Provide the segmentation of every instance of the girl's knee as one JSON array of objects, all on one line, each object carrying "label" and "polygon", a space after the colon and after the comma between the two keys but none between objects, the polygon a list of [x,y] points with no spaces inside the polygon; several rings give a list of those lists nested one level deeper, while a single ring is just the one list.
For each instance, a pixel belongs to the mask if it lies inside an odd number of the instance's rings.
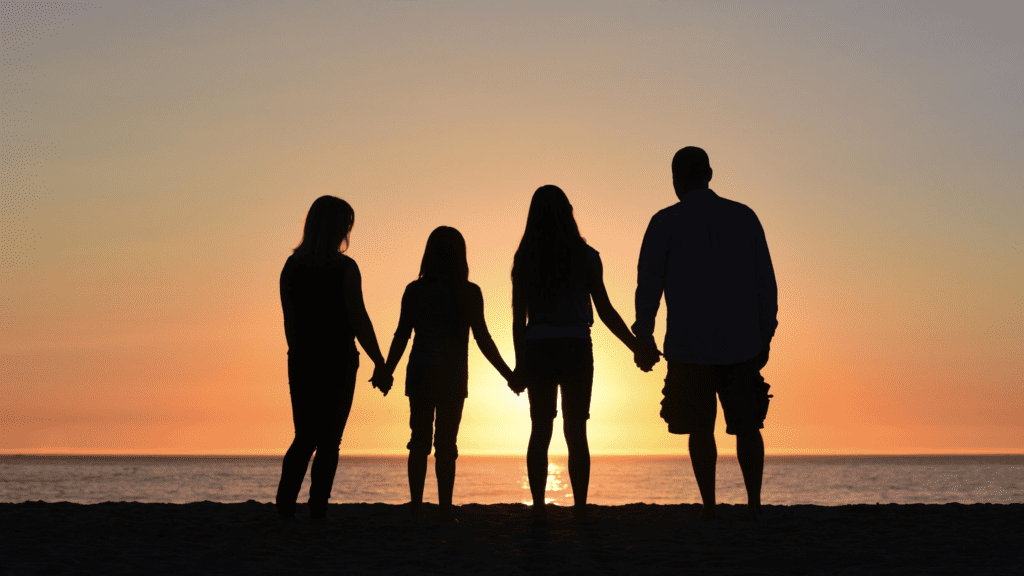
[{"label": "girl's knee", "polygon": [[459,453],[456,444],[451,444],[449,445],[439,445],[435,447],[435,460],[440,461],[445,461],[454,462],[458,457]]},{"label": "girl's knee", "polygon": [[554,427],[554,417],[550,418],[531,419],[531,431],[535,433],[543,433],[545,432],[550,433]]},{"label": "girl's knee", "polygon": [[407,444],[407,448],[410,452],[410,456],[427,457],[431,452],[431,439],[415,436],[413,436],[411,440]]}]

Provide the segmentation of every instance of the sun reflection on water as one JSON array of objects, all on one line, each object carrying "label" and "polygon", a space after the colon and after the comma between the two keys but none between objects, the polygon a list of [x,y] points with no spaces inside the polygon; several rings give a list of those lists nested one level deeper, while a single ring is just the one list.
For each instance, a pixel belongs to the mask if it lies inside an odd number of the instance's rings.
[{"label": "sun reflection on water", "polygon": [[[550,504],[572,498],[572,494],[570,490],[571,485],[567,476],[567,468],[558,464],[553,462],[549,462],[547,472],[547,479],[545,487],[545,503]],[[527,468],[523,467],[520,483],[521,488],[528,491],[530,488]],[[523,504],[532,505],[532,499],[522,501]]]}]

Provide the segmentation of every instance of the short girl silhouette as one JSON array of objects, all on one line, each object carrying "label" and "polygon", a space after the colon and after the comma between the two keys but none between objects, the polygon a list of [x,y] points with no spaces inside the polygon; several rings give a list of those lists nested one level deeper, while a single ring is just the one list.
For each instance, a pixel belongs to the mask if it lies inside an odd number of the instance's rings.
[{"label": "short girl silhouette", "polygon": [[575,502],[574,515],[577,521],[587,521],[586,506],[590,472],[590,456],[586,430],[593,385],[593,356],[590,327],[593,323],[592,300],[602,321],[631,351],[636,349],[636,340],[610,302],[603,280],[601,257],[581,236],[568,198],[558,186],[547,185],[540,188],[533,195],[523,236],[515,255],[512,271],[513,334],[517,366],[510,387],[517,393],[528,389],[532,425],[527,457],[528,476],[533,500],[534,523],[546,523],[545,490],[548,468],[548,452],[556,411],[556,396],[561,388],[564,433],[569,454],[568,469]]},{"label": "short girl silhouette", "polygon": [[503,360],[488,331],[483,312],[483,300],[480,287],[469,281],[465,239],[455,228],[442,226],[435,229],[428,238],[418,278],[407,286],[402,299],[399,324],[390,348],[387,363],[388,375],[393,372],[404,352],[412,331],[416,333],[407,368],[406,394],[409,398],[411,438],[409,442],[408,474],[411,498],[411,514],[414,519],[422,518],[422,503],[428,455],[434,445],[440,516],[441,521],[453,521],[452,501],[458,452],[456,442],[465,400],[468,395],[468,339],[470,327],[482,353],[507,381],[513,372]]},{"label": "short girl silhouette", "polygon": [[354,211],[347,202],[332,196],[323,196],[314,201],[306,217],[302,241],[287,260],[280,277],[280,289],[288,351],[288,375],[295,437],[284,458],[276,502],[278,513],[286,518],[294,517],[297,497],[311,457],[314,453],[309,494],[309,510],[313,519],[324,519],[338,462],[340,441],[352,404],[359,361],[354,337],[377,366],[372,381],[386,394],[391,382],[363,301],[359,269],[354,260],[344,254],[354,222]]}]

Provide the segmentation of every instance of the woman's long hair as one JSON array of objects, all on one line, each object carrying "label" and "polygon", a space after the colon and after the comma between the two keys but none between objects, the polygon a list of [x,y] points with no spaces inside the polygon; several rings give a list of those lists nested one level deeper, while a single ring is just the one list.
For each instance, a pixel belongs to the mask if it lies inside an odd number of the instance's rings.
[{"label": "woman's long hair", "polygon": [[354,211],[347,202],[334,196],[325,195],[316,199],[311,206],[306,217],[302,241],[294,251],[295,256],[315,260],[330,260],[347,249],[351,230],[354,224]]},{"label": "woman's long hair", "polygon": [[433,230],[428,238],[421,263],[418,280],[438,280],[449,283],[453,289],[456,300],[456,325],[463,329],[468,323],[468,279],[469,273],[466,244],[463,236],[457,229],[447,226],[439,226]]},{"label": "woman's long hair", "polygon": [[580,233],[573,214],[572,206],[565,194],[558,186],[546,185],[537,189],[531,201],[525,231],[515,255],[511,276],[514,286],[518,286],[525,298],[528,310],[542,302],[553,302],[566,294],[585,275],[586,243]]}]

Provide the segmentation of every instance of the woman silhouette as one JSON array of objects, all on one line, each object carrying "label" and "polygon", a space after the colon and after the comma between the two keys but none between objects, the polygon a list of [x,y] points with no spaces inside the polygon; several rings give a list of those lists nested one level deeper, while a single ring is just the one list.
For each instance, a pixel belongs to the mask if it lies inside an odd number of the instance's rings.
[{"label": "woman silhouette", "polygon": [[513,373],[502,358],[488,331],[484,317],[482,292],[476,284],[469,282],[465,240],[459,231],[446,225],[435,229],[428,238],[418,278],[407,286],[402,301],[400,319],[387,359],[388,375],[393,372],[403,354],[412,331],[416,333],[407,369],[406,394],[409,398],[411,438],[409,442],[408,475],[411,498],[411,516],[418,521],[422,516],[422,501],[428,457],[432,442],[435,449],[435,470],[438,486],[439,514],[442,521],[453,522],[452,501],[458,452],[456,442],[465,400],[468,395],[468,336],[470,327],[481,352],[507,381]]},{"label": "woman silhouette", "polygon": [[570,202],[559,187],[547,184],[533,194],[524,234],[514,258],[512,274],[513,335],[517,367],[509,386],[518,394],[524,389],[528,390],[532,426],[527,456],[528,477],[533,499],[534,523],[546,523],[545,494],[549,446],[556,414],[556,396],[561,388],[564,434],[569,453],[568,469],[575,502],[574,518],[582,523],[587,520],[586,504],[589,484],[590,458],[586,429],[592,393],[593,357],[590,328],[593,323],[592,300],[602,321],[631,351],[636,348],[635,338],[610,302],[604,285],[602,264],[598,253],[581,237]]},{"label": "woman silhouette", "polygon": [[288,375],[295,437],[284,458],[276,502],[278,513],[286,518],[294,517],[297,497],[311,456],[316,453],[312,464],[309,507],[312,519],[324,519],[338,462],[340,441],[351,408],[359,361],[354,338],[358,338],[363,349],[375,363],[373,382],[386,395],[391,385],[372,325],[363,302],[360,272],[354,260],[344,254],[354,222],[354,213],[348,202],[332,196],[323,196],[314,201],[306,217],[302,241],[286,262],[280,277],[280,290],[288,351]]}]

